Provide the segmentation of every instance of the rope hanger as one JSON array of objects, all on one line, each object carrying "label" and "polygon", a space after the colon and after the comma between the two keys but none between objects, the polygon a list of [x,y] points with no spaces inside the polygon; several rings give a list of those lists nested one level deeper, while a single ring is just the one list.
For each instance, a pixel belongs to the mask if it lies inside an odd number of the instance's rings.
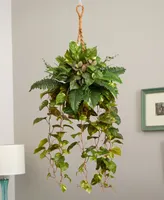
[{"label": "rope hanger", "polygon": [[82,0],[79,0],[79,5],[82,5]]},{"label": "rope hanger", "polygon": [[84,12],[84,5],[83,7],[82,2],[83,1],[79,0],[79,3],[76,8],[76,11],[78,15],[79,19],[79,25],[78,34],[77,43],[81,43],[83,50],[85,50],[85,45],[83,35],[82,20],[82,19]]}]

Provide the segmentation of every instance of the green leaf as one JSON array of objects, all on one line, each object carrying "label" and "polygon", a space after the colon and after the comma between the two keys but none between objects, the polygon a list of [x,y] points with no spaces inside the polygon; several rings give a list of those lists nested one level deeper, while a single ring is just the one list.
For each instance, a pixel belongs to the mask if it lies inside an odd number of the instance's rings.
[{"label": "green leaf", "polygon": [[67,150],[70,154],[70,150],[78,144],[78,142],[74,142],[70,145],[69,146],[67,149]]},{"label": "green leaf", "polygon": [[79,168],[78,167],[78,172],[83,173],[85,168],[85,163],[81,164]]},{"label": "green leaf", "polygon": [[47,154],[47,150],[44,150],[40,155],[40,159],[41,159],[45,158]]},{"label": "green leaf", "polygon": [[86,56],[87,60],[91,60],[96,58],[97,54],[97,47],[92,47],[94,48],[88,48],[86,51]]},{"label": "green leaf", "polygon": [[76,81],[77,80],[74,80],[70,82],[70,90],[79,89],[79,87],[80,87]]},{"label": "green leaf", "polygon": [[97,79],[103,80],[102,77],[103,79],[103,74],[100,70],[96,70],[92,75],[92,77],[94,80]]},{"label": "green leaf", "polygon": [[109,158],[114,159],[114,155],[115,156],[113,152],[110,151],[108,155]]},{"label": "green leaf", "polygon": [[62,184],[61,183],[60,187],[62,191],[62,192],[66,192],[67,190],[67,189],[66,185]]},{"label": "green leaf", "polygon": [[64,154],[68,154],[68,153],[67,149],[62,149],[62,153]]},{"label": "green leaf", "polygon": [[119,115],[115,115],[115,118],[116,122],[114,122],[118,125],[122,124],[121,123],[121,117],[120,119]]},{"label": "green leaf", "polygon": [[69,141],[65,140],[64,140],[62,141],[61,142],[61,143],[63,147],[67,145],[68,143],[69,145]]},{"label": "green leaf", "polygon": [[45,139],[41,140],[38,147],[43,147],[48,141],[48,139],[47,138],[43,138]]},{"label": "green leaf", "polygon": [[100,137],[94,136],[96,137],[92,136],[87,136],[87,140],[94,139],[98,139]]},{"label": "green leaf", "polygon": [[57,117],[61,116],[61,112],[55,107],[53,107],[49,109],[49,114],[51,114]]},{"label": "green leaf", "polygon": [[69,48],[72,53],[75,54],[77,50],[77,46],[78,47],[76,42],[72,41],[69,43]]},{"label": "green leaf", "polygon": [[119,140],[115,140],[111,143],[115,144],[113,143],[124,144]]},{"label": "green leaf", "polygon": [[106,99],[110,101],[113,100],[113,94],[112,96],[111,92],[107,91],[109,90],[104,89],[102,90],[101,91],[103,96],[107,98]]},{"label": "green leaf", "polygon": [[68,121],[71,125],[72,123],[72,121],[65,115],[60,116],[63,118],[61,119]]},{"label": "green leaf", "polygon": [[116,155],[122,156],[121,155],[121,149],[119,147],[115,147],[111,149],[111,152],[115,154]]},{"label": "green leaf", "polygon": [[77,132],[79,133],[73,134],[71,136],[74,140],[76,137],[81,135],[81,132]]},{"label": "green leaf", "polygon": [[48,148],[48,152],[51,152],[55,150],[60,148],[60,145],[58,144],[54,144]]},{"label": "green leaf", "polygon": [[102,178],[102,175],[100,174],[95,174],[91,182],[92,185],[95,185],[101,182]]},{"label": "green leaf", "polygon": [[53,128],[61,128],[61,126],[59,125],[52,125]]},{"label": "green leaf", "polygon": [[69,164],[66,162],[61,162],[60,164],[59,162],[59,167],[62,171],[62,172],[66,171],[69,167]]},{"label": "green leaf", "polygon": [[101,146],[100,149],[99,153],[97,154],[101,155],[104,155],[109,153],[109,150]]},{"label": "green leaf", "polygon": [[69,174],[64,174],[64,178],[69,180],[70,184],[72,182],[71,178],[67,175]]},{"label": "green leaf", "polygon": [[39,147],[34,150],[34,154],[39,153],[37,152],[41,152],[40,151],[45,149],[45,147]]},{"label": "green leaf", "polygon": [[98,158],[96,161],[96,170],[99,170],[103,162],[102,163],[102,158]]},{"label": "green leaf", "polygon": [[86,158],[89,157],[89,156],[86,151],[83,151],[81,155],[82,158]]},{"label": "green leaf", "polygon": [[94,126],[90,124],[89,124],[88,128],[88,132],[90,136],[91,136],[98,132],[98,129]]},{"label": "green leaf", "polygon": [[88,126],[88,124],[77,124],[77,125],[81,130],[83,133],[85,130]]},{"label": "green leaf", "polygon": [[122,82],[118,75],[108,71],[109,70],[105,70],[103,73],[103,78],[102,76],[101,80],[111,81],[115,82],[122,83]]},{"label": "green leaf", "polygon": [[40,106],[39,109],[40,111],[48,105],[48,101],[46,100],[44,100]]},{"label": "green leaf", "polygon": [[74,115],[74,113],[71,107],[67,106],[68,107],[64,107],[63,110],[64,113],[70,115]]},{"label": "green leaf", "polygon": [[64,57],[60,56],[59,55],[56,59],[56,61],[60,64],[66,63],[65,62],[65,61]]},{"label": "green leaf", "polygon": [[45,118],[37,118],[33,121],[33,125],[34,125],[42,121],[47,119],[47,117],[43,117]]},{"label": "green leaf", "polygon": [[60,137],[56,134],[51,134],[49,135],[55,138],[60,142],[61,141],[61,137]]},{"label": "green leaf", "polygon": [[50,93],[50,91],[46,91],[40,94],[40,98],[42,99],[45,95]]},{"label": "green leaf", "polygon": [[57,132],[57,134],[51,134],[49,135],[55,138],[60,142],[61,142],[62,137],[63,137],[65,132]]},{"label": "green leaf", "polygon": [[96,149],[96,146],[92,146],[94,145],[91,146],[87,148],[86,147],[86,151],[87,153],[92,151],[92,150]]},{"label": "green leaf", "polygon": [[62,131],[58,131],[60,132],[57,132],[57,134],[61,139],[63,137],[66,132]]},{"label": "green leaf", "polygon": [[55,108],[56,104],[56,100],[55,99],[51,99],[49,105],[49,107],[50,109]]},{"label": "green leaf", "polygon": [[51,177],[51,173],[48,173],[47,175],[47,179]]},{"label": "green leaf", "polygon": [[111,112],[111,117],[112,115],[114,119],[115,117],[115,122],[118,126],[119,124],[120,126],[121,120],[118,114],[116,113],[118,112],[112,111]]},{"label": "green leaf", "polygon": [[64,124],[63,127],[67,127],[72,129],[73,130],[75,129],[70,125]]},{"label": "green leaf", "polygon": [[106,112],[106,113],[101,114],[98,119],[100,120],[98,121],[108,124],[112,124],[113,120],[112,122],[112,118],[111,114]]},{"label": "green leaf", "polygon": [[71,53],[68,49],[65,54],[65,56],[66,60],[65,60],[67,64],[72,65],[73,62],[74,64],[74,61],[71,56]]},{"label": "green leaf", "polygon": [[75,89],[77,90],[72,90],[69,94],[69,101],[72,109],[76,114],[77,112],[77,111],[81,102],[83,98],[83,91],[80,89]]},{"label": "green leaf", "polygon": [[83,114],[81,115],[80,116],[78,120],[83,121],[87,121],[87,116]]},{"label": "green leaf", "polygon": [[88,181],[83,180],[82,182],[81,180],[80,187],[90,194],[92,190],[92,187],[91,186],[88,182]]},{"label": "green leaf", "polygon": [[88,86],[92,85],[92,84],[94,81],[92,78],[91,74],[87,72],[86,72],[82,74],[82,76],[85,80],[86,85]]},{"label": "green leaf", "polygon": [[54,159],[55,163],[60,164],[60,163],[64,163],[65,159],[65,157],[60,153],[56,153],[54,157]]},{"label": "green leaf", "polygon": [[87,68],[87,71],[91,72],[89,71],[94,72],[96,70],[96,66],[89,65]]},{"label": "green leaf", "polygon": [[95,83],[105,88],[110,91],[113,96],[116,97],[117,97],[118,91],[116,87],[111,86],[108,82],[97,79],[96,78]]},{"label": "green leaf", "polygon": [[109,175],[109,177],[113,179],[114,178],[116,178],[112,175]]},{"label": "green leaf", "polygon": [[59,105],[63,104],[64,103],[66,99],[66,95],[62,92],[61,92],[57,95],[56,100],[56,104]]},{"label": "green leaf", "polygon": [[[69,66],[65,66],[65,63],[64,65],[60,65],[57,67],[53,68],[52,73],[54,79],[59,83],[64,86],[63,83],[64,85],[65,81],[66,83],[69,75],[69,73],[71,69]],[[58,88],[59,90],[59,87]]]},{"label": "green leaf", "polygon": [[116,173],[117,165],[112,161],[107,162],[107,161],[104,160],[104,162],[106,165],[106,167],[110,170],[108,171],[113,171],[111,172]]},{"label": "green leaf", "polygon": [[108,129],[108,131],[112,137],[111,139],[122,139],[123,141],[123,136],[120,134],[118,129],[113,127],[112,127]]},{"label": "green leaf", "polygon": [[91,90],[89,100],[88,101],[88,105],[92,108],[94,109],[96,105],[97,105],[101,98],[101,92],[98,90]]}]

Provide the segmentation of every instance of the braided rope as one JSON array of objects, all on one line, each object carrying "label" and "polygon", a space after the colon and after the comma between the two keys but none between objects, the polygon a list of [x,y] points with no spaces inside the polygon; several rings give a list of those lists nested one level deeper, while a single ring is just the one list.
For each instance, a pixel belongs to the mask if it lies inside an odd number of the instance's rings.
[{"label": "braided rope", "polygon": [[[79,19],[79,25],[78,34],[77,43],[81,43],[82,45],[83,50],[85,50],[85,44],[83,36],[82,20],[82,19],[84,12],[84,6],[79,4],[78,6],[77,4],[76,11],[77,12]],[[79,8],[81,8],[81,12],[80,13]]]}]

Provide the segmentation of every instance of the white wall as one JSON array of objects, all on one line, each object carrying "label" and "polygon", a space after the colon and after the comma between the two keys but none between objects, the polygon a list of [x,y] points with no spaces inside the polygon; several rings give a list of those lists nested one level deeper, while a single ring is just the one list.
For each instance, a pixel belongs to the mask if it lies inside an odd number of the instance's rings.
[{"label": "white wall", "polygon": [[[92,199],[97,200],[101,199],[124,200],[164,200],[164,132],[142,133],[140,126],[140,90],[144,88],[161,87],[164,85],[164,23],[164,0],[126,0],[122,1],[114,0],[82,0],[85,5],[84,28],[84,36],[89,46],[98,45],[101,56],[120,54],[114,63],[123,65],[127,68],[127,72],[123,77],[124,83],[120,88],[120,94],[118,102],[122,119],[122,124],[120,129],[125,139],[122,156],[117,162],[119,166],[114,190],[103,193],[98,189],[94,189],[93,193],[89,196],[75,186],[80,179],[74,176],[74,184],[69,186],[69,190],[66,194],[62,194],[54,181],[46,181],[47,163],[32,154],[33,150],[40,139],[46,135],[46,127],[41,125],[34,127],[32,125],[32,121],[39,113],[37,109],[40,102],[38,92],[28,93],[30,85],[36,80],[42,78],[44,69],[41,58],[45,58],[49,63],[53,63],[56,56],[64,53],[70,40],[76,40],[77,32],[77,16],[75,12],[75,7],[78,1],[58,0],[13,0],[13,25],[14,59],[15,123],[15,136],[16,142],[26,143],[27,173],[25,177],[20,177],[16,178],[16,200],[31,200],[74,199]],[[77,157],[78,152],[74,152],[74,157],[70,161],[71,165],[70,174],[73,175],[76,168],[74,161]]]},{"label": "white wall", "polygon": [[[1,90],[0,101],[0,130],[1,128],[0,135],[0,144],[11,144],[14,142],[13,113],[13,82],[12,55],[12,50],[11,19],[11,0],[0,0],[0,83],[1,87],[0,92]],[[11,177],[10,181],[9,190],[9,199],[14,200],[14,181]]]}]

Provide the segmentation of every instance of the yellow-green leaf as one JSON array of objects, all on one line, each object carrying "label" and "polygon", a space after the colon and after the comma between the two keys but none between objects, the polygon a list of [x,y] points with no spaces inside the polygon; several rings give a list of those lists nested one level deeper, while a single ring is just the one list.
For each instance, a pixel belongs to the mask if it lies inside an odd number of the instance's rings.
[{"label": "yellow-green leaf", "polygon": [[41,140],[38,147],[43,147],[48,141],[48,139],[47,138],[43,138],[45,139]]},{"label": "yellow-green leaf", "polygon": [[81,135],[81,132],[77,132],[79,133],[73,134],[71,136],[74,140],[77,136]]},{"label": "yellow-green leaf", "polygon": [[39,147],[34,150],[34,154],[39,153],[37,152],[41,152],[40,151],[45,149],[45,147]]},{"label": "yellow-green leaf", "polygon": [[111,152],[115,154],[116,155],[122,156],[121,155],[121,149],[119,147],[115,147],[111,149]]},{"label": "yellow-green leaf", "polygon": [[47,179],[51,177],[51,173],[48,173],[47,175]]},{"label": "yellow-green leaf", "polygon": [[69,178],[68,174],[64,174],[64,178],[69,180],[70,183],[72,181],[70,177]]},{"label": "yellow-green leaf", "polygon": [[40,106],[39,109],[40,111],[44,109],[42,108],[45,108],[48,104],[48,100],[44,100]]},{"label": "yellow-green leaf", "polygon": [[33,125],[34,125],[42,121],[42,120],[46,120],[48,118],[46,117],[42,118],[37,118],[33,121]]},{"label": "yellow-green leaf", "polygon": [[66,98],[66,95],[62,92],[61,92],[57,95],[56,100],[56,104],[58,105],[63,104]]},{"label": "yellow-green leaf", "polygon": [[67,150],[69,153],[71,149],[78,144],[78,142],[74,142],[70,145],[69,146],[67,149]]},{"label": "yellow-green leaf", "polygon": [[63,192],[67,191],[67,189],[66,185],[62,184],[61,183],[60,187],[62,191]]},{"label": "yellow-green leaf", "polygon": [[73,130],[75,129],[71,126],[66,124],[64,124],[63,127],[67,127],[72,129]]},{"label": "yellow-green leaf", "polygon": [[80,187],[82,188],[87,192],[90,194],[92,190],[92,188],[90,184],[89,185],[88,181],[83,180],[82,182],[81,180]]},{"label": "yellow-green leaf", "polygon": [[40,155],[41,160],[42,159],[45,158],[47,154],[47,150],[44,150]]}]

